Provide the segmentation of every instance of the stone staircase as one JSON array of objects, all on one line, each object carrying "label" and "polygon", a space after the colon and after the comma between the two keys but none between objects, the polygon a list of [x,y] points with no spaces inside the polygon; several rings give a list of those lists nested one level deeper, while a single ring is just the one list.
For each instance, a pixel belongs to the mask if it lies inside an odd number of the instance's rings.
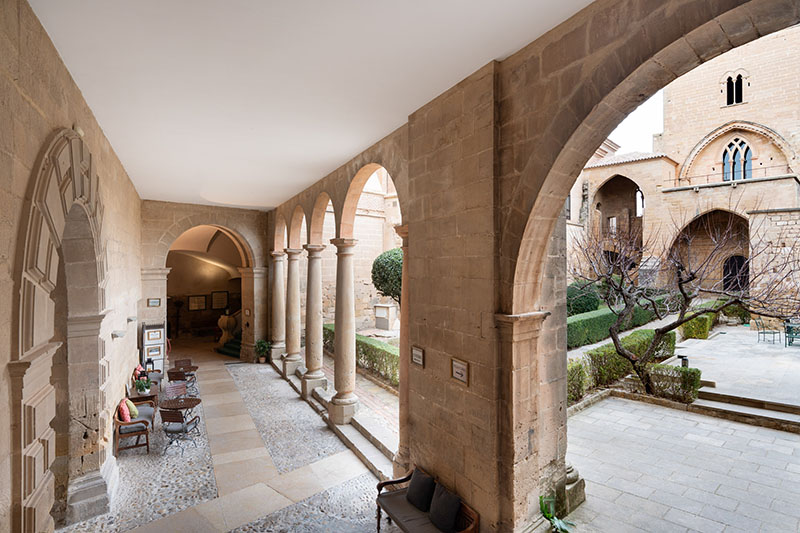
[{"label": "stone staircase", "polygon": [[227,342],[221,347],[215,348],[215,351],[221,354],[232,357],[240,358],[241,348],[241,338],[240,334],[234,337],[234,338]]},{"label": "stone staircase", "polygon": [[800,434],[800,406],[753,398],[743,397],[730,391],[720,390],[712,386],[704,386],[699,391],[698,398],[690,407],[691,411],[765,427],[773,428]]}]

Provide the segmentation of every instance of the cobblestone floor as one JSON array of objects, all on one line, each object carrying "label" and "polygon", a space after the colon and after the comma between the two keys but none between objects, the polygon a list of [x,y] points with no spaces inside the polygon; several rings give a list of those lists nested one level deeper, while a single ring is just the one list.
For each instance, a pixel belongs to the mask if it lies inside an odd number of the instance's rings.
[{"label": "cobblestone floor", "polygon": [[[252,533],[263,532],[286,533],[314,533],[323,532],[352,533],[371,532],[375,531],[375,488],[378,480],[369,472],[360,476],[258,520],[236,529],[231,533]],[[381,527],[381,532],[392,533],[401,531],[393,524],[389,524],[384,520]]]},{"label": "cobblestone floor", "polygon": [[120,451],[118,459],[120,477],[117,496],[109,513],[57,530],[62,533],[93,532],[122,532],[194,506],[217,496],[217,488],[205,425],[205,418],[201,404],[195,411],[201,418],[201,435],[195,438],[196,447],[187,446],[183,455],[174,446],[163,456],[166,442],[158,414],[150,439],[152,451],[148,454],[145,447]]},{"label": "cobblestone floor", "polygon": [[628,400],[613,398],[602,401],[570,418],[568,424],[568,459],[586,480],[587,501],[570,515],[579,532],[757,532],[798,532],[800,524],[800,435],[762,428]]},{"label": "cobblestone floor", "polygon": [[276,467],[281,473],[291,471],[347,449],[326,424],[269,365],[229,365],[228,369]]}]

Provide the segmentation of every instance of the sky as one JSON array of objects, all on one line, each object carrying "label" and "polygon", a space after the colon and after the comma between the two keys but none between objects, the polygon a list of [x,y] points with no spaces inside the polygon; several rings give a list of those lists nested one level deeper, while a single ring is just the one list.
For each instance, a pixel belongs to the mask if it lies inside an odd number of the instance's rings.
[{"label": "sky", "polygon": [[663,131],[663,89],[642,104],[634,111],[610,134],[609,138],[621,146],[618,154],[633,152],[652,152],[652,135]]}]

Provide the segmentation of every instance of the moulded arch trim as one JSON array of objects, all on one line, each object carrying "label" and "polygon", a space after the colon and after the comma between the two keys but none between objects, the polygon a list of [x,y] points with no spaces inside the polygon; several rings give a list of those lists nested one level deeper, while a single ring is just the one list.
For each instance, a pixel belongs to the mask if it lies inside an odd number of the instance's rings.
[{"label": "moulded arch trim", "polygon": [[740,219],[749,227],[749,220],[746,213],[740,213],[732,209],[717,207],[710,207],[702,212],[697,214],[687,221],[672,235],[668,241],[670,246],[665,249],[670,250],[675,246],[677,240],[684,231],[695,222],[706,216],[716,212],[724,213]]},{"label": "moulded arch trim", "polygon": [[258,255],[255,254],[251,242],[255,242],[255,238],[249,239],[242,235],[240,232],[222,224],[217,220],[204,220],[200,219],[195,215],[191,215],[183,218],[172,225],[169,229],[165,231],[160,241],[157,255],[155,259],[155,264],[162,268],[166,266],[167,259],[171,246],[178,237],[187,231],[195,227],[202,226],[210,226],[222,232],[231,239],[240,255],[243,263],[243,267],[255,267],[260,266],[258,263]]},{"label": "moulded arch trim", "polygon": [[724,87],[726,84],[729,77],[736,81],[737,76],[741,75],[744,80],[748,80],[750,76],[749,72],[743,68],[739,68],[735,70],[730,70],[724,73],[721,77],[719,83]]},{"label": "moulded arch trim", "polygon": [[338,225],[338,238],[352,238],[356,212],[359,199],[362,193],[364,187],[369,178],[378,170],[385,167],[376,163],[368,163],[358,171],[350,182],[341,211],[341,218]]},{"label": "moulded arch trim", "polygon": [[284,216],[280,213],[276,213],[275,232],[273,242],[273,251],[283,251],[287,245],[287,225]]},{"label": "moulded arch trim", "polygon": [[288,246],[291,249],[300,249],[303,243],[301,242],[302,228],[307,219],[303,208],[299,205],[297,205],[292,212],[289,229]]},{"label": "moulded arch trim", "polygon": [[308,240],[309,244],[316,244],[327,245],[322,241],[322,237],[324,230],[324,222],[327,211],[328,205],[332,205],[334,212],[334,220],[336,217],[336,211],[330,196],[326,191],[320,192],[315,201],[309,225]]},{"label": "moulded arch trim", "polygon": [[[744,121],[733,121],[723,125],[709,133],[691,150],[679,172],[679,180],[686,180],[692,166],[701,153],[712,143],[718,139],[727,136],[732,140],[737,134],[737,130],[761,136],[767,139],[781,151],[786,159],[788,165],[797,158],[790,144],[776,131],[766,126],[757,123]],[[755,148],[745,135],[741,135],[747,142],[753,153],[753,157],[756,157]]]},{"label": "moulded arch trim", "polygon": [[615,173],[603,181],[596,189],[595,194],[598,192],[607,184],[612,180],[616,178],[622,178],[627,180],[633,183],[637,188],[637,189],[642,190],[641,186],[636,182],[636,180],[626,175],[618,173]]}]

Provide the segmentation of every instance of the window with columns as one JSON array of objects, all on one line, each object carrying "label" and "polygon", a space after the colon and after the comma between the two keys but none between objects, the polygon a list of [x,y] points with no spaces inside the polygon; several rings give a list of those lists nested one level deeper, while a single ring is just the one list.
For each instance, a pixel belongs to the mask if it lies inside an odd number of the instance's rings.
[{"label": "window with columns", "polygon": [[723,152],[722,164],[723,168],[723,181],[733,181],[752,178],[752,151],[745,139],[736,138],[726,146]]}]

